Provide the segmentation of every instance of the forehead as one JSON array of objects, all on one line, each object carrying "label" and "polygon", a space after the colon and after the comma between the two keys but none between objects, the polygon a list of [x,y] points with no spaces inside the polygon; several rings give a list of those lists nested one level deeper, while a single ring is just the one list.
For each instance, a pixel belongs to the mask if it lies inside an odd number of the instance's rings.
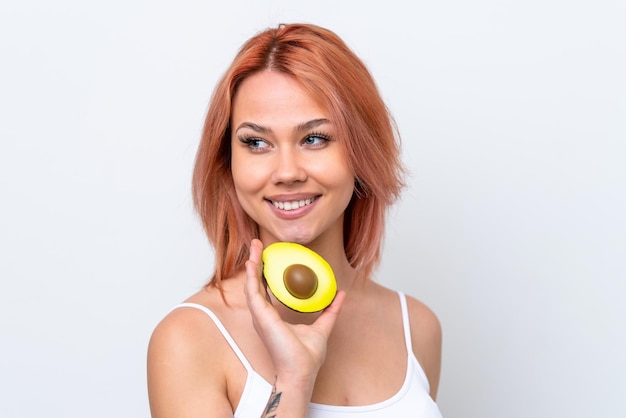
[{"label": "forehead", "polygon": [[291,77],[274,71],[263,71],[247,78],[240,84],[233,100],[232,115],[233,125],[236,126],[243,122],[252,122],[267,125],[296,125],[308,120],[324,118],[331,120],[328,110],[300,83]]}]

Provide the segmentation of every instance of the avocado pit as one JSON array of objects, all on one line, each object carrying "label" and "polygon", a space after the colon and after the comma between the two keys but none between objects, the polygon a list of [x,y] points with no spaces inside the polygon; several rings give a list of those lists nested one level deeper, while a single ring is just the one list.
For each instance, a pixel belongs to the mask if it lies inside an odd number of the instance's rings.
[{"label": "avocado pit", "polygon": [[317,276],[313,270],[307,266],[300,264],[292,264],[286,268],[283,275],[283,279],[285,287],[290,294],[296,298],[301,299],[308,299],[316,292],[318,285],[318,280]]}]

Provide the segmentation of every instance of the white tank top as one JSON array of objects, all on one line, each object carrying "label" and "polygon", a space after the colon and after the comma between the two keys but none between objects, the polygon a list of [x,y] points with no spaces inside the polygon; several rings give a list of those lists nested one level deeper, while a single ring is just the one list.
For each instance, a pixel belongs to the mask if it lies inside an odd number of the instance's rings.
[{"label": "white tank top", "polygon": [[[441,418],[441,414],[436,404],[429,395],[429,384],[426,376],[415,356],[412,349],[408,312],[405,295],[399,291],[402,313],[405,342],[408,354],[407,369],[404,383],[398,392],[387,400],[373,404],[361,406],[338,406],[310,403],[309,408],[309,418],[390,418]],[[254,370],[242,352],[221,322],[214,313],[202,305],[191,303],[184,303],[174,308],[183,307],[196,308],[206,313],[213,321],[228,343],[247,370],[247,378],[241,398],[234,414],[234,418],[257,418],[261,416],[270,396],[273,386]]]}]

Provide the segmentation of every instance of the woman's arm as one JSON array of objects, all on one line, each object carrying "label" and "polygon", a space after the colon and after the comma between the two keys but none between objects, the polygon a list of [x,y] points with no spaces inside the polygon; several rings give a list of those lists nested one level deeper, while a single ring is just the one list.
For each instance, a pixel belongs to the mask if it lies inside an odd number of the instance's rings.
[{"label": "woman's arm", "polygon": [[312,325],[288,324],[281,319],[278,313],[268,301],[266,291],[261,280],[261,261],[262,243],[258,240],[253,240],[250,251],[250,258],[246,263],[246,276],[245,292],[255,329],[262,340],[274,363],[276,374],[274,389],[266,407],[263,418],[276,417],[307,417],[308,407],[317,375],[326,355],[327,342],[345,297],[345,292],[339,292],[333,302]]}]

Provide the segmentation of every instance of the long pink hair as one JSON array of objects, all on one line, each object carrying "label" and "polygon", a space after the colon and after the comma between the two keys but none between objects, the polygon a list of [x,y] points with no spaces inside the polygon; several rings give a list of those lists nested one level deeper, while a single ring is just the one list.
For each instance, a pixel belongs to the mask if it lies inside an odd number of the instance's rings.
[{"label": "long pink hair", "polygon": [[355,192],[346,212],[344,224],[344,248],[349,262],[368,277],[379,261],[387,208],[397,199],[403,186],[404,171],[399,154],[399,137],[394,123],[371,75],[363,63],[335,33],[315,25],[305,24],[284,24],[259,33],[245,43],[216,87],[207,114],[193,172],[193,193],[194,205],[215,252],[215,272],[209,283],[219,287],[221,280],[233,274],[248,258],[250,241],[259,235],[257,226],[243,210],[238,202],[233,183],[230,164],[230,123],[232,100],[241,82],[252,74],[269,69],[292,77],[326,106],[337,128],[337,140],[344,146],[355,177]]}]

